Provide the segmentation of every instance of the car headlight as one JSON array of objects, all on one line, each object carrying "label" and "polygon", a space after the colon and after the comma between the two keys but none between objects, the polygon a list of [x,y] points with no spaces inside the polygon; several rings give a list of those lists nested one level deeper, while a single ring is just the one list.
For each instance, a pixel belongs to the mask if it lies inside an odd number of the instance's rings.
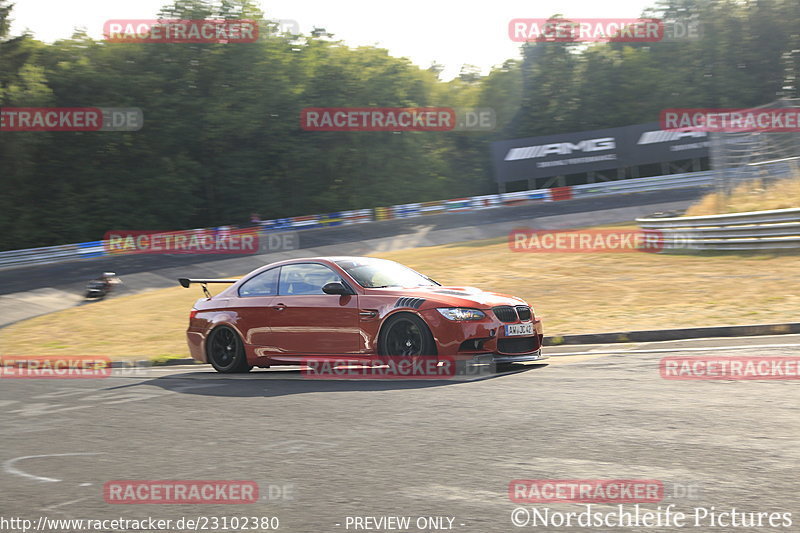
[{"label": "car headlight", "polygon": [[486,315],[481,311],[476,309],[462,308],[437,308],[437,311],[443,316],[449,320],[455,321],[459,321],[482,320]]}]

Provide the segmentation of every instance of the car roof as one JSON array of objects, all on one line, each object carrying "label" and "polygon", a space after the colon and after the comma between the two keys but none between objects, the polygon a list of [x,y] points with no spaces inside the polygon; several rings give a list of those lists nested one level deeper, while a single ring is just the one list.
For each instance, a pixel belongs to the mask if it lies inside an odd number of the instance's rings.
[{"label": "car roof", "polygon": [[377,260],[390,261],[385,259],[363,256],[317,256],[315,257],[304,257],[294,258],[273,262],[253,270],[241,278],[243,280],[269,269],[286,265],[311,262],[316,262],[326,264],[330,266],[335,266],[343,270],[342,267],[336,264],[337,261],[362,261],[366,260],[373,261]]},{"label": "car roof", "polygon": [[386,260],[384,259],[366,256],[322,256],[324,257],[308,258],[309,259],[322,259],[331,261],[335,262],[345,260]]},{"label": "car roof", "polygon": [[329,262],[334,263],[340,261],[372,261],[377,260],[390,261],[388,260],[379,258],[364,256],[317,256],[315,257],[305,257],[288,259],[272,263],[266,266],[276,265],[275,266],[300,262],[318,261],[319,262]]},{"label": "car roof", "polygon": [[318,256],[314,257],[303,257],[287,259],[267,264],[252,271],[246,277],[257,272],[260,272],[271,268],[285,265],[309,262],[317,262],[330,264],[334,264],[338,261],[352,261],[375,260],[381,260],[383,259],[364,256]]},{"label": "car roof", "polygon": [[267,264],[257,268],[249,272],[238,280],[234,285],[222,292],[219,296],[224,295],[231,290],[236,291],[243,282],[265,271],[282,266],[301,263],[314,262],[326,264],[340,268],[335,261],[356,260],[373,260],[380,259],[364,256],[317,256],[315,257],[303,257],[287,259]]}]

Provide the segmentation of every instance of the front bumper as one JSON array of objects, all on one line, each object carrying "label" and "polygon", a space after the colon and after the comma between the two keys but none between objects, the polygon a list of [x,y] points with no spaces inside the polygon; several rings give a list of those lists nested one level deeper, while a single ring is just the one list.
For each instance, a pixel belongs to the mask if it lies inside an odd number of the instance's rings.
[{"label": "front bumper", "polygon": [[[494,317],[491,311],[485,311],[487,315],[486,319],[475,321],[451,321],[444,318],[434,308],[420,313],[429,326],[436,341],[438,354],[468,360],[478,356],[492,355],[497,362],[515,362],[534,361],[540,359],[543,336],[542,321],[534,316],[530,321],[533,327],[533,334],[524,336],[514,335],[510,336],[505,334],[505,325],[528,323],[528,321],[502,322]],[[473,347],[468,344],[473,341],[480,341]]]},{"label": "front bumper", "polygon": [[478,363],[510,363],[533,362],[542,361],[548,359],[549,357],[541,353],[541,349],[537,349],[536,352],[512,355],[491,353],[485,354],[477,354],[472,357],[472,361]]}]

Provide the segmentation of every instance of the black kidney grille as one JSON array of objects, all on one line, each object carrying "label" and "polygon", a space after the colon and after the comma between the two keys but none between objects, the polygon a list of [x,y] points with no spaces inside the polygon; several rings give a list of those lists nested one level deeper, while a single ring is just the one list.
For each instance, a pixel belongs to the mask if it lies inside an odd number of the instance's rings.
[{"label": "black kidney grille", "polygon": [[526,321],[530,320],[532,315],[530,307],[526,306],[517,306],[516,308],[518,316],[521,321]]},{"label": "black kidney grille", "polygon": [[510,306],[499,306],[492,309],[492,310],[498,319],[503,322],[517,322],[517,314],[514,308]]},{"label": "black kidney grille", "polygon": [[394,307],[405,307],[410,308],[417,309],[427,300],[420,298],[406,297],[399,298]]}]

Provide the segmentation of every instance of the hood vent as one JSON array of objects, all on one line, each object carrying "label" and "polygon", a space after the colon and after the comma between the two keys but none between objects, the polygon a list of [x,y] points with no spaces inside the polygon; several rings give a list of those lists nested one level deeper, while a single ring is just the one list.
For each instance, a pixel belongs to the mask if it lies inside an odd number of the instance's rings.
[{"label": "hood vent", "polygon": [[462,291],[448,290],[434,290],[436,291],[431,291],[440,294],[452,295],[461,296],[467,296],[471,294],[471,293],[466,292]]}]

